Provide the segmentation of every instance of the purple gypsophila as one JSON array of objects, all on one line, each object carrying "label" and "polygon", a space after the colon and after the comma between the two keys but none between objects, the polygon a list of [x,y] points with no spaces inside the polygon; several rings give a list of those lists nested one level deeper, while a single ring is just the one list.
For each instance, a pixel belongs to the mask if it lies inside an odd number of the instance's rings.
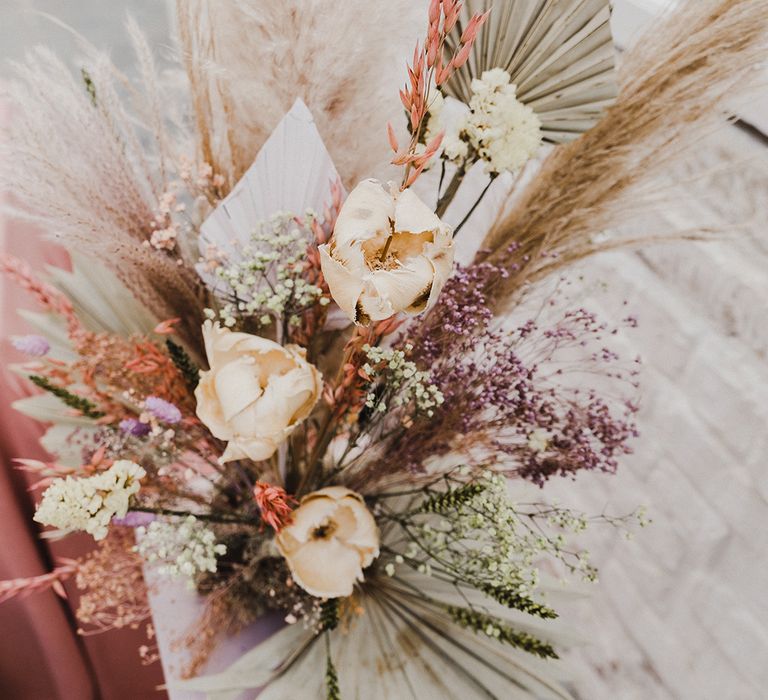
[{"label": "purple gypsophila", "polygon": [[182,415],[179,409],[173,404],[161,398],[153,396],[150,396],[145,399],[144,405],[145,409],[160,421],[170,424],[175,424],[181,421]]},{"label": "purple gypsophila", "polygon": [[23,336],[17,336],[11,339],[12,345],[18,350],[30,356],[39,357],[45,356],[50,350],[50,345],[46,338],[39,335],[32,334]]}]

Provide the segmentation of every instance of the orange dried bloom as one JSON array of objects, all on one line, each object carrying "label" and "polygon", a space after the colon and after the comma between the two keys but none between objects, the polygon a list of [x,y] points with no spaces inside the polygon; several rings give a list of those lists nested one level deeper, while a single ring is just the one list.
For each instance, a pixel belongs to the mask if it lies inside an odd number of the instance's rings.
[{"label": "orange dried bloom", "polygon": [[255,499],[260,511],[262,521],[278,532],[289,522],[291,513],[297,502],[293,497],[287,494],[283,488],[271,485],[265,482],[257,481],[253,491]]}]

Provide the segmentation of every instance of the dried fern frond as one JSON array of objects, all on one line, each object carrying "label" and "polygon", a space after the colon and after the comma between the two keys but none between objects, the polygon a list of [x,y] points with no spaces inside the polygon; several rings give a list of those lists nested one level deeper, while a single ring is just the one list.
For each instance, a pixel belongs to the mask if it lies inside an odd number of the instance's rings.
[{"label": "dried fern frond", "polygon": [[611,13],[609,0],[520,0],[498,3],[491,0],[466,0],[459,21],[450,36],[451,45],[457,45],[462,32],[472,14],[492,10],[472,50],[468,62],[445,86],[449,94],[466,103],[471,99],[471,80],[480,76],[483,71],[498,67],[508,70],[517,89],[517,97],[536,112],[542,123],[542,134],[545,141],[556,143],[569,141],[593,126],[616,96],[617,90],[614,68],[614,48],[609,22]]},{"label": "dried fern frond", "polygon": [[496,223],[483,242],[481,257],[489,258],[512,272],[509,278],[497,283],[494,293],[498,305],[503,304],[525,285],[597,251],[650,241],[652,237],[600,239],[603,232],[624,222],[628,213],[637,212],[638,198],[648,183],[664,175],[671,162],[726,120],[724,101],[745,92],[756,77],[758,62],[765,59],[768,42],[768,16],[763,3],[755,0],[687,0],[650,30],[625,57],[620,76],[620,92],[615,104],[609,108],[601,122],[574,142],[556,148],[546,159],[537,176],[517,197],[508,214]]},{"label": "dried fern frond", "polygon": [[177,0],[177,19],[182,52],[192,90],[199,148],[214,170],[227,176],[231,187],[251,164],[261,146],[297,98],[302,98],[314,116],[320,132],[346,185],[353,185],[361,178],[375,175],[391,158],[386,136],[386,121],[405,125],[397,92],[403,76],[403,58],[412,52],[413,43],[426,25],[426,3],[398,0],[382,3],[336,2],[332,0],[234,0],[226,3],[209,0]]}]

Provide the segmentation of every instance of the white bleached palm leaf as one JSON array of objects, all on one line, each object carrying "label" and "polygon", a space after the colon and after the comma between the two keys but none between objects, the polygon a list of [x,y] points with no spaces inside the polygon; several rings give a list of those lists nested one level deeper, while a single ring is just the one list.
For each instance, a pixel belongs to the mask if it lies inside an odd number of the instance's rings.
[{"label": "white bleached palm leaf", "polygon": [[[247,245],[258,224],[281,212],[303,216],[308,209],[320,214],[330,201],[330,185],[338,179],[338,173],[319,133],[312,114],[301,99],[297,99],[261,148],[255,160],[229,194],[208,217],[201,226],[200,249],[205,257],[209,245],[226,254],[230,260],[238,260],[238,250]],[[200,265],[198,270],[209,285],[216,287],[216,279]]]},{"label": "white bleached palm leaf", "polygon": [[541,121],[544,140],[557,143],[570,140],[593,126],[618,93],[614,72],[614,47],[609,23],[611,12],[609,0],[509,0],[499,3],[492,0],[466,0],[460,21],[451,34],[451,41],[455,46],[471,15],[491,9],[489,18],[479,33],[468,62],[445,86],[447,93],[465,102],[469,102],[471,80],[486,70],[499,67],[508,71],[517,87],[517,98],[534,109]]},{"label": "white bleached palm leaf", "polygon": [[106,332],[126,336],[136,333],[143,334],[150,333],[159,320],[143,306],[117,277],[108,269],[92,259],[73,254],[73,268],[72,272],[56,267],[46,269],[51,280],[72,302],[79,318],[89,329],[99,332]]},{"label": "white bleached palm leaf", "polygon": [[[467,604],[451,584],[414,573],[407,573],[400,579],[384,579],[367,587],[356,601],[364,612],[347,620],[329,634],[330,654],[336,668],[342,697],[357,700],[369,698],[388,698],[428,700],[465,700],[477,698],[519,700],[535,697],[544,700],[567,700],[571,697],[562,684],[563,668],[557,661],[541,659],[454,624],[442,608],[408,592],[414,589],[446,604]],[[235,700],[246,689],[253,689],[254,697],[257,687],[268,684],[257,697],[268,700],[290,697],[294,700],[308,700],[321,697],[326,669],[326,642],[321,634],[316,636],[295,625],[277,633],[242,657],[223,672],[174,684],[174,688],[206,692],[208,700]],[[484,599],[480,603],[492,614],[496,614],[522,631],[530,631],[562,648],[572,642],[573,636],[558,630],[558,622],[527,622],[531,618]]]}]

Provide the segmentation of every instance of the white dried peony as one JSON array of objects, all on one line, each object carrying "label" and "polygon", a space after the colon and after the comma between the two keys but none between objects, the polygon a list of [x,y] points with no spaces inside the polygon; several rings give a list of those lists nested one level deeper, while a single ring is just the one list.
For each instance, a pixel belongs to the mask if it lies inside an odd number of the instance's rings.
[{"label": "white dried peony", "polygon": [[140,488],[139,480],[146,475],[145,470],[136,463],[126,460],[118,460],[108,469],[91,477],[77,478],[69,476],[65,479],[55,479],[44,493],[34,516],[34,521],[66,531],[80,530],[90,533],[96,541],[103,539],[108,534],[108,527],[113,517],[124,517],[129,507],[130,497],[138,492]]},{"label": "white dried peony", "polygon": [[292,513],[292,522],[281,530],[276,539],[277,547],[286,560],[296,583],[313,596],[325,598],[345,597],[352,594],[354,582],[363,580],[363,569],[370,565],[379,553],[379,532],[374,519],[360,495],[344,487],[331,485],[303,497],[300,506]]},{"label": "white dried peony", "polygon": [[198,416],[216,438],[229,442],[220,462],[247,458],[256,461],[268,459],[298,424],[310,414],[322,391],[322,377],[319,371],[305,359],[305,349],[295,345],[282,346],[268,339],[227,329],[208,321],[203,326],[203,334],[210,371],[200,373],[200,381],[195,391]]},{"label": "white dried peony", "polygon": [[342,206],[329,244],[320,246],[322,270],[334,300],[350,319],[359,324],[386,319],[401,311],[414,314],[423,311],[435,301],[452,270],[454,250],[451,231],[410,189],[398,191],[396,187],[385,188],[379,181],[368,179],[358,184]]}]

